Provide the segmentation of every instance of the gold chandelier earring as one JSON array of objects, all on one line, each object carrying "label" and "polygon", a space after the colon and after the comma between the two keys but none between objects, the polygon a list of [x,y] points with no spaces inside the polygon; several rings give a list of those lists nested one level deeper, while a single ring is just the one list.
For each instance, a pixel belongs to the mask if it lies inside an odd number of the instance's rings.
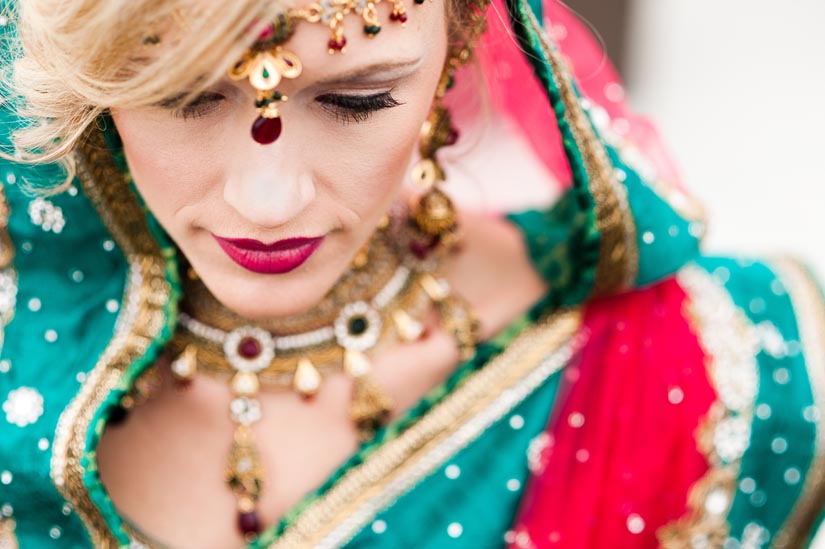
[{"label": "gold chandelier earring", "polygon": [[[410,227],[413,235],[409,243],[410,252],[420,261],[425,263],[447,254],[460,240],[457,210],[452,200],[439,186],[446,180],[446,174],[437,157],[437,153],[444,147],[454,145],[459,137],[459,131],[454,126],[449,112],[442,102],[444,95],[453,85],[453,71],[468,60],[469,50],[465,49],[448,61],[437,88],[433,107],[421,130],[419,145],[420,159],[412,169],[412,180],[421,192],[411,203]],[[479,324],[476,318],[467,314],[468,304],[455,293],[439,291],[438,286],[431,277],[423,279],[422,283],[438,309],[442,327],[455,338],[461,360],[467,360],[473,356],[479,336]]]},{"label": "gold chandelier earring", "polygon": [[452,200],[439,187],[446,179],[445,173],[437,157],[438,151],[444,147],[454,145],[460,136],[453,124],[449,111],[442,104],[443,95],[452,86],[452,64],[448,62],[448,67],[442,76],[437,89],[433,107],[428,118],[422,126],[419,144],[420,159],[412,169],[412,180],[421,192],[414,200],[411,206],[411,222],[418,236],[411,243],[411,251],[420,259],[425,259],[434,251],[440,248],[449,249],[458,242],[458,227],[456,210]]}]

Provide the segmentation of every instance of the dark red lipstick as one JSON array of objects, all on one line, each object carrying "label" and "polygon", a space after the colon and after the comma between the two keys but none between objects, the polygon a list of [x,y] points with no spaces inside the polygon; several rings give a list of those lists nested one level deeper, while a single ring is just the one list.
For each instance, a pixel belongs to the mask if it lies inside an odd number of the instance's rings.
[{"label": "dark red lipstick", "polygon": [[289,272],[297,268],[310,258],[323,241],[325,237],[287,239],[268,244],[252,239],[238,239],[224,238],[213,234],[213,236],[219,245],[228,256],[240,266],[252,272],[264,274],[279,274]]}]

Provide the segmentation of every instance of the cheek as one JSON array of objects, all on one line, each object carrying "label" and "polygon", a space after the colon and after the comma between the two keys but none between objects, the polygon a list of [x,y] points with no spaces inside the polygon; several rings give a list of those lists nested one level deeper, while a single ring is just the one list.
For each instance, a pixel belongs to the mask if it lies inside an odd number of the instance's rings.
[{"label": "cheek", "polygon": [[[325,139],[324,154],[312,162],[316,183],[325,188],[335,198],[359,213],[361,217],[375,217],[371,211],[381,207],[383,213],[392,201],[397,197],[399,189],[409,178],[409,164],[418,142],[421,127],[427,116],[432,103],[432,90],[426,84],[397,98],[405,104],[398,107],[374,114],[373,118],[355,131],[355,127],[351,125],[336,132],[327,129],[325,134],[332,136]],[[348,134],[345,140],[339,139],[343,132]]]},{"label": "cheek", "polygon": [[123,143],[131,174],[137,188],[149,208],[168,232],[174,233],[174,227],[170,226],[174,213],[206,196],[212,180],[216,180],[215,155],[203,148],[187,146],[180,136],[180,132],[163,131],[158,129],[164,127],[163,121],[155,121],[154,117],[130,112],[125,114],[113,110],[112,115]]}]

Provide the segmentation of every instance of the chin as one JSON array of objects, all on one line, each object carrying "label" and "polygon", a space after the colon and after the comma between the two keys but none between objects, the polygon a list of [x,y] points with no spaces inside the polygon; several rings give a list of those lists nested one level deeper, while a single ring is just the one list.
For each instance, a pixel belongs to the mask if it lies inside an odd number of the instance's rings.
[{"label": "chin", "polygon": [[264,320],[300,314],[319,304],[337,279],[336,273],[304,273],[297,272],[286,275],[264,275],[249,273],[235,275],[210,277],[205,273],[201,273],[202,281],[217,300],[223,305],[238,315],[254,320]]}]

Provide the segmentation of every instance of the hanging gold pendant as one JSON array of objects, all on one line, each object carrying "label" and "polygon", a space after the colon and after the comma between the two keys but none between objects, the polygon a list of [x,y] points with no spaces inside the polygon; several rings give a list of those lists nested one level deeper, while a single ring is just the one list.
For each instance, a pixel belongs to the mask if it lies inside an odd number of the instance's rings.
[{"label": "hanging gold pendant", "polygon": [[350,412],[351,419],[355,425],[362,440],[368,440],[372,438],[377,430],[386,420],[394,406],[392,399],[375,383],[369,375],[363,375],[354,380],[353,394]]},{"label": "hanging gold pendant", "polygon": [[419,283],[433,302],[438,303],[447,298],[450,294],[450,288],[446,282],[438,279],[429,273],[425,273],[419,279]]},{"label": "hanging gold pendant", "polygon": [[457,226],[457,214],[452,200],[438,188],[432,188],[420,197],[414,213],[414,221],[419,230],[429,235],[443,237],[456,230]]},{"label": "hanging gold pendant", "polygon": [[300,358],[293,380],[294,389],[303,397],[310,397],[316,394],[320,387],[322,379],[320,373],[310,360],[306,358]]},{"label": "hanging gold pendant", "polygon": [[343,364],[344,370],[351,378],[358,378],[369,373],[371,366],[369,358],[362,352],[351,349],[345,349],[344,353]]},{"label": "hanging gold pendant", "polygon": [[256,504],[263,488],[263,473],[259,453],[255,445],[253,432],[249,426],[239,425],[235,430],[233,441],[227,461],[226,476],[226,481],[230,489],[237,496],[238,514],[238,528],[248,541],[254,540],[261,531],[260,519],[256,511]]},{"label": "hanging gold pendant", "polygon": [[399,336],[403,341],[409,342],[414,341],[420,338],[424,329],[423,324],[415,319],[405,311],[401,309],[397,309],[392,312],[393,321]]},{"label": "hanging gold pendant", "polygon": [[459,349],[461,361],[469,360],[474,356],[479,339],[480,324],[477,318],[471,313],[468,305],[463,299],[455,295],[451,295],[438,303],[439,313],[442,325],[446,331],[452,333]]},{"label": "hanging gold pendant", "polygon": [[177,383],[182,386],[186,386],[192,382],[197,371],[197,350],[196,346],[191,344],[186,346],[182,354],[171,363],[170,368]]},{"label": "hanging gold pendant", "polygon": [[234,393],[239,396],[248,396],[255,395],[259,391],[260,385],[257,375],[251,372],[238,372],[232,377],[231,386]]}]

